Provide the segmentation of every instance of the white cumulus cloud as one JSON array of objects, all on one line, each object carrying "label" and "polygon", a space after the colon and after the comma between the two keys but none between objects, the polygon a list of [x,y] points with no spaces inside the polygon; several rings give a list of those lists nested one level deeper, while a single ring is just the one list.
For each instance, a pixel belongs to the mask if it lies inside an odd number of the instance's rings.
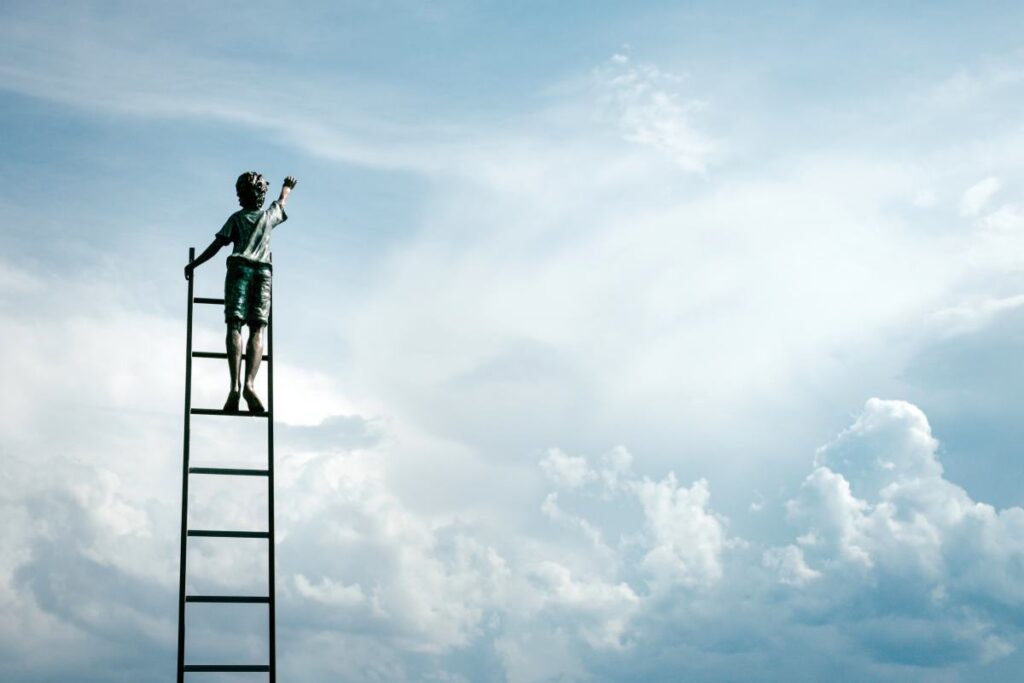
[{"label": "white cumulus cloud", "polygon": [[[882,657],[898,660],[903,656],[883,632],[871,630],[863,620],[897,614],[919,622],[915,635],[902,635],[917,648],[928,648],[927,640],[946,630],[958,643],[955,657],[987,659],[1013,651],[1017,626],[1006,618],[1024,604],[1024,509],[1017,507],[1000,510],[972,499],[963,488],[945,479],[938,457],[939,445],[923,412],[911,403],[872,398],[854,424],[816,454],[817,468],[804,480],[799,495],[788,504],[789,515],[802,530],[800,550],[823,593],[831,591],[830,618],[845,623],[849,632]],[[855,600],[867,611],[858,616],[848,611]]]}]

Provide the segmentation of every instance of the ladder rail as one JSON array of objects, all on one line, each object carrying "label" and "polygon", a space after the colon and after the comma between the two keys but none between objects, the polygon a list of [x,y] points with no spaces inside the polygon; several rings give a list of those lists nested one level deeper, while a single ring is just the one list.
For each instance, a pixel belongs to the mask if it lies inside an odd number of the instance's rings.
[{"label": "ladder rail", "polygon": [[273,284],[271,281],[271,305],[268,317],[267,334],[267,381],[268,393],[267,420],[268,452],[267,470],[268,504],[268,579],[269,613],[268,617],[269,637],[269,682],[276,683],[276,626],[275,553],[274,472],[275,468],[274,445],[274,402],[273,379],[274,366],[273,327],[273,297],[272,292]]},{"label": "ladder rail", "polygon": [[[177,683],[184,683],[185,613],[186,602],[185,598],[186,582],[187,526],[187,514],[189,471],[190,440],[191,395],[192,343],[193,309],[193,294],[194,272],[188,281],[185,386],[182,485],[179,574],[178,619],[177,671]],[[189,264],[195,260],[195,247],[189,247]]]}]

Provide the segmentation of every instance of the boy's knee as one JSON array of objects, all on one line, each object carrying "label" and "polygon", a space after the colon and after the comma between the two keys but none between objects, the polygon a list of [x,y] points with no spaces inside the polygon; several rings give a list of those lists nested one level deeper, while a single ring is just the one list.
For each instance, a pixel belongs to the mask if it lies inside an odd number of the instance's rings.
[{"label": "boy's knee", "polygon": [[266,323],[260,322],[251,322],[247,324],[251,335],[261,334],[263,330],[266,326]]},{"label": "boy's knee", "polygon": [[227,328],[228,333],[240,333],[243,325],[243,321],[239,319],[231,319],[226,322]]}]

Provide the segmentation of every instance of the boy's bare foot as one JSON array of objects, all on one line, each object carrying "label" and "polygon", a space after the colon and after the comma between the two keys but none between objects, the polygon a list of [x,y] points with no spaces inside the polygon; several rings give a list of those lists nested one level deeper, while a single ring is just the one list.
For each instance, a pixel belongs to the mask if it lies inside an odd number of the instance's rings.
[{"label": "boy's bare foot", "polygon": [[239,410],[240,393],[236,390],[232,390],[229,395],[224,405],[223,410],[227,412],[238,412]]},{"label": "boy's bare foot", "polygon": [[242,395],[246,402],[250,412],[260,414],[265,413],[265,408],[252,388],[247,387],[242,390],[244,391]]}]

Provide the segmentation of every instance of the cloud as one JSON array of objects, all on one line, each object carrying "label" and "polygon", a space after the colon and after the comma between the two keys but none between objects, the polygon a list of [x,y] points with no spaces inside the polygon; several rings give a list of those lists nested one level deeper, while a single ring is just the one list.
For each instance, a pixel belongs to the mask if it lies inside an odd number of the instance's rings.
[{"label": "cloud", "polygon": [[641,601],[628,584],[621,582],[615,585],[593,579],[574,579],[569,569],[554,562],[546,561],[541,563],[531,572],[531,578],[540,585],[546,605],[552,606],[578,630],[587,644],[595,648],[622,648],[624,644],[622,640],[627,628],[630,616]]},{"label": "cloud", "polygon": [[664,71],[651,64],[636,64],[627,54],[617,53],[595,74],[595,85],[608,117],[615,122],[626,141],[651,148],[664,155],[685,172],[704,173],[713,158],[717,146],[709,136],[698,131],[693,124],[694,115],[707,107],[707,102],[694,98],[684,98],[679,90],[687,77]]},{"label": "cloud", "polygon": [[19,268],[10,263],[0,263],[0,288],[6,291],[19,294],[25,294],[38,291],[45,286],[44,280],[37,275],[29,272],[25,269]]},{"label": "cloud", "polygon": [[977,216],[985,207],[1002,187],[1002,184],[998,178],[990,176],[969,187],[964,193],[960,202],[960,212],[962,216],[969,217]]},{"label": "cloud", "polygon": [[597,475],[588,468],[585,458],[569,456],[557,449],[550,449],[544,459],[540,462],[540,466],[545,475],[558,486],[570,489],[578,488]]},{"label": "cloud", "polygon": [[[788,638],[832,656],[848,656],[851,641],[865,654],[851,670],[868,673],[875,666],[932,667],[994,661],[1011,657],[1021,637],[1012,616],[1021,603],[1024,510],[994,510],[946,479],[930,424],[921,410],[906,402],[871,399],[850,426],[814,453],[814,467],[787,508],[795,538],[779,546],[730,534],[728,520],[711,506],[711,483],[703,478],[682,485],[676,474],[642,475],[635,455],[621,445],[593,458],[553,447],[528,465],[549,488],[532,499],[537,523],[510,534],[508,518],[470,510],[424,513],[393,489],[394,473],[421,442],[410,426],[351,413],[329,417],[317,425],[280,425],[278,496],[280,651],[299,682],[327,674],[349,679],[418,680],[430,672],[440,680],[586,680],[620,668],[640,670],[685,646],[691,661],[678,670],[726,672],[741,656],[757,681]],[[17,532],[3,534],[2,630],[10,656],[3,675],[29,681],[91,664],[99,673],[118,666],[145,681],[153,665],[173,652],[175,570],[166,553],[175,547],[177,501],[163,482],[135,490],[129,462],[92,463],[55,458],[42,470],[22,457],[5,459],[4,516]],[[159,338],[161,324],[125,328],[131,317],[98,318],[86,307],[78,326],[97,340]],[[195,583],[226,572],[236,580],[260,573],[200,549]],[[168,445],[146,464],[176,481],[178,426],[174,419],[160,429]],[[214,619],[193,628],[219,647],[250,648],[249,637]],[[140,397],[115,381],[96,383],[99,399],[139,407]],[[51,401],[49,380],[35,382],[28,415]],[[155,368],[150,387],[172,396],[176,387]],[[64,658],[42,665],[51,642],[63,642]],[[119,645],[128,639],[141,644],[131,656]],[[297,653],[309,653],[309,663],[296,668]],[[310,642],[326,646],[313,657]]]},{"label": "cloud", "polygon": [[[643,525],[642,533],[634,533],[629,544],[640,552],[633,570],[643,574],[645,592],[663,593],[679,586],[691,588],[713,585],[722,577],[722,554],[725,548],[738,540],[728,538],[725,519],[709,508],[710,494],[707,481],[699,479],[689,487],[680,486],[673,472],[658,481],[638,476],[631,471],[632,455],[620,446],[605,454],[594,468],[584,458],[568,456],[554,448],[540,464],[550,480],[565,491],[607,503],[616,500],[629,500],[638,506]],[[540,508],[555,521],[565,521],[578,530],[600,551],[607,551],[599,528],[586,519],[566,513],[559,505],[557,493],[552,492]],[[551,463],[572,463],[573,478],[568,479]],[[621,557],[605,566],[621,565],[625,558]]]},{"label": "cloud", "polygon": [[544,500],[540,508],[545,515],[554,521],[562,523],[569,527],[577,530],[592,543],[595,548],[605,551],[609,556],[614,557],[614,551],[607,547],[602,538],[601,531],[585,519],[566,512],[558,505],[558,492],[550,492]]},{"label": "cloud", "polygon": [[983,330],[1001,316],[1014,311],[1024,305],[1024,294],[1007,297],[991,298],[982,300],[967,302],[937,311],[932,315],[941,328],[941,334],[949,336],[969,335]]},{"label": "cloud", "polygon": [[[870,399],[851,425],[815,452],[814,467],[785,509],[798,534],[792,543],[780,546],[753,544],[729,535],[725,520],[709,508],[707,481],[680,488],[671,474],[657,481],[621,470],[614,488],[603,483],[601,461],[575,465],[584,486],[571,485],[549,470],[548,477],[590,515],[574,516],[572,528],[586,538],[610,538],[601,507],[632,498],[641,510],[642,533],[624,532],[618,544],[604,547],[618,553],[616,561],[602,563],[627,578],[635,597],[620,637],[636,655],[653,645],[645,639],[679,618],[692,622],[691,643],[697,643],[699,661],[736,639],[747,624],[764,624],[745,635],[756,642],[774,632],[834,655],[844,651],[843,641],[856,643],[873,666],[924,667],[991,662],[1014,654],[1022,634],[1012,615],[1022,602],[1020,567],[1024,546],[1019,541],[1024,510],[1015,507],[1000,511],[971,499],[963,489],[947,480],[938,457],[939,444],[923,411],[908,402]],[[564,520],[567,515],[560,497],[549,496],[543,506],[553,520]],[[752,646],[756,660],[771,650],[764,641]],[[758,564],[746,564],[751,554],[761,557]],[[604,591],[611,591],[615,581],[606,579]]]},{"label": "cloud", "polygon": [[[283,446],[288,449],[306,451],[319,451],[359,447],[368,448],[379,442],[383,428],[379,421],[369,420],[355,414],[331,414],[315,425],[301,424],[283,424],[279,434]],[[306,409],[294,411],[308,421],[310,413],[317,412]],[[304,396],[309,397],[308,387],[302,387]],[[324,411],[324,403],[318,403],[319,411]],[[324,390],[330,391],[329,385]]]},{"label": "cloud", "polygon": [[[81,681],[109,680],[108,666],[144,678],[153,658],[161,656],[174,633],[172,567],[167,565],[164,549],[145,510],[139,509],[112,473],[53,457],[43,471],[37,463],[6,454],[1,480],[0,510],[6,523],[2,546],[5,560],[0,567],[0,600],[5,616],[0,622],[0,647],[5,653],[0,670],[7,680],[43,680],[50,676],[61,678],[85,663],[99,664],[99,669],[80,672]],[[129,640],[133,648],[122,647]]]},{"label": "cloud", "polygon": [[302,597],[331,606],[340,606],[345,607],[362,604],[366,601],[366,597],[361,587],[357,583],[351,586],[325,578],[314,584],[301,573],[294,576],[296,588]]},{"label": "cloud", "polygon": [[[414,514],[387,489],[388,450],[401,447],[392,436],[374,445],[312,455],[296,452],[283,462],[287,485],[280,494],[281,575],[291,577],[284,588],[282,624],[301,624],[316,639],[343,633],[353,638],[368,629],[404,660],[414,652],[457,662],[457,652],[491,640],[511,679],[532,680],[579,671],[589,652],[631,650],[635,639],[633,622],[652,604],[677,588],[690,589],[713,584],[722,578],[721,555],[728,541],[722,518],[709,510],[706,481],[682,488],[672,474],[656,481],[633,474],[630,454],[621,446],[593,461],[551,448],[538,467],[557,487],[538,505],[546,517],[587,542],[581,546],[558,543],[544,532],[532,537],[497,537],[492,526]],[[571,507],[634,505],[635,525],[611,547],[605,543],[606,528],[588,516],[564,510],[558,494],[565,494]],[[554,660],[541,667],[530,648],[544,631]],[[316,552],[323,547],[336,548],[330,555]]]},{"label": "cloud", "polygon": [[[259,54],[240,59],[216,55],[205,46],[188,49],[168,37],[161,24],[116,9],[101,13],[86,5],[55,11],[19,11],[0,29],[2,62],[0,89],[116,116],[205,121],[270,133],[280,144],[296,147],[315,157],[385,169],[435,170],[443,159],[430,139],[438,142],[447,135],[441,129],[413,124],[388,124],[374,114],[370,99],[385,107],[396,98],[393,93],[336,73],[328,77],[307,73],[300,78],[279,63],[261,61]],[[203,16],[203,22],[237,21],[236,13],[212,11]],[[52,33],[75,34],[75,40],[50,41]],[[267,106],[268,93],[289,93],[275,98],[272,108]],[[164,26],[178,20],[174,15],[162,15]],[[346,96],[358,87],[359,98]]]},{"label": "cloud", "polygon": [[670,473],[669,477],[657,482],[645,479],[634,485],[636,495],[643,507],[650,548],[644,556],[642,565],[652,576],[656,585],[675,584],[695,586],[716,582],[721,576],[720,557],[725,541],[725,533],[722,520],[707,509],[710,494],[706,480],[698,480],[689,488],[679,486],[674,475]]},{"label": "cloud", "polygon": [[921,410],[906,402],[870,399],[856,422],[831,443],[819,449],[815,456],[818,467],[830,467],[845,474],[857,491],[880,491],[887,484],[895,481],[942,478],[943,469],[936,456],[939,443],[932,435],[929,423]]},{"label": "cloud", "polygon": [[821,576],[821,572],[810,568],[806,563],[802,549],[794,544],[779,548],[769,548],[763,554],[762,560],[764,567],[778,571],[778,580],[784,584],[798,587]]},{"label": "cloud", "polygon": [[[820,450],[804,483],[806,452],[851,404],[893,382],[919,340],[918,322],[933,315],[943,330],[968,329],[1019,302],[988,289],[971,298],[962,287],[1019,266],[1022,211],[1016,203],[997,205],[991,183],[962,195],[970,232],[941,232],[931,221],[983,173],[974,162],[952,181],[923,163],[807,146],[755,162],[769,171],[723,163],[702,95],[683,77],[620,53],[587,77],[586,93],[554,94],[546,109],[491,125],[383,124],[389,98],[376,92],[357,98],[322,74],[294,83],[281,68],[179,49],[151,34],[76,22],[70,12],[55,25],[5,22],[0,81],[7,90],[117,116],[229,123],[327,159],[382,169],[412,169],[436,182],[410,231],[323,346],[346,351],[332,377],[308,366],[310,345],[279,368],[280,652],[292,680],[576,680],[645,678],[825,678],[839,670],[863,680],[928,679],[942,665],[974,676],[979,662],[1007,660],[1018,645],[1019,508],[995,511],[948,480],[927,418],[911,403],[870,401],[853,425]],[[8,481],[0,568],[5,679],[66,680],[67,672],[124,670],[143,681],[172,651],[180,427],[180,368],[152,360],[180,356],[180,321],[141,307],[111,273],[38,276],[9,265],[0,268],[5,321],[0,368],[6,381],[0,444],[24,464]],[[794,491],[785,530],[775,492],[757,501],[765,521],[738,536],[723,511],[748,500],[752,480],[765,491]],[[198,579],[257,577],[260,557],[237,564],[201,550]],[[204,401],[222,398],[223,376],[196,379]],[[241,517],[250,504],[213,498],[208,510]],[[290,97],[269,114],[255,81]],[[197,438],[210,452],[236,440],[222,430]],[[627,443],[594,458],[597,445]]]},{"label": "cloud", "polygon": [[[343,453],[323,453],[283,466],[291,472],[289,486],[280,495],[280,556],[295,559],[282,561],[281,574],[291,577],[299,593],[294,596],[344,610],[321,611],[322,617],[333,628],[352,623],[345,611],[357,608],[355,615],[377,625],[374,629],[400,647],[423,652],[442,651],[465,644],[479,633],[486,611],[500,598],[508,571],[503,557],[455,523],[434,523],[412,514],[386,489],[380,457],[359,450]],[[327,555],[320,551],[325,545],[337,550]],[[305,577],[311,574],[320,578],[315,582]]]},{"label": "cloud", "polygon": [[[626,498],[634,500],[642,513],[644,532],[641,544],[645,551],[640,564],[650,574],[651,586],[687,585],[691,586],[714,583],[721,575],[720,556],[727,543],[724,519],[709,510],[710,491],[706,480],[698,480],[689,487],[680,486],[673,472],[658,481],[636,476],[631,467],[633,458],[625,448],[618,447],[605,454],[595,467],[590,466],[585,458],[569,456],[553,448],[541,463],[541,468],[556,486],[570,492],[589,484],[588,489],[580,493],[605,501]],[[565,518],[565,514],[557,505],[557,496],[552,492],[541,507],[553,519]],[[601,536],[585,519],[573,518],[577,526],[593,541]],[[573,477],[567,478],[563,472],[566,467],[572,468]]]},{"label": "cloud", "polygon": [[[1024,509],[1015,507],[1000,511],[972,499],[962,488],[945,479],[938,455],[939,446],[922,411],[907,402],[870,399],[853,425],[816,453],[817,468],[804,480],[799,496],[788,503],[789,517],[804,530],[798,550],[807,555],[807,564],[817,575],[814,589],[833,595],[826,618],[844,623],[844,629],[882,660],[937,664],[953,660],[991,660],[1014,651],[1018,626],[1006,618],[1024,602],[1024,591],[1020,590],[1024,552]],[[880,623],[889,618],[907,619],[908,628],[890,634]],[[938,654],[943,640],[956,641],[952,650]]]},{"label": "cloud", "polygon": [[[0,649],[4,654],[0,678],[21,681],[65,680],[110,681],[114,671],[136,680],[158,680],[157,667],[172,666],[175,648],[182,391],[180,366],[159,359],[180,358],[183,324],[151,310],[143,311],[94,264],[80,264],[46,280],[48,286],[5,289],[0,301],[7,315],[0,349],[7,388],[0,437],[4,465],[0,474],[0,508],[5,523],[0,538]],[[241,548],[216,548],[198,542],[190,545],[189,592],[227,593],[265,590],[265,552],[237,553]],[[313,426],[280,424],[280,451],[300,457],[309,449],[327,453],[372,446],[379,436],[376,421],[359,415],[334,415]],[[209,490],[210,478],[193,478],[190,500],[192,525],[203,515],[223,526],[244,522],[264,528],[257,507],[263,495],[240,501],[251,489]],[[231,618],[209,617],[189,607],[189,631],[215,655],[218,647],[245,651],[259,660],[259,639],[240,632]],[[195,421],[193,459],[245,457],[245,425]],[[345,404],[315,372],[292,373],[287,364],[280,366],[285,386],[326,401],[327,406]],[[195,377],[196,396],[220,395],[222,377]],[[312,594],[337,599],[343,585],[311,579],[306,586]],[[287,468],[283,468],[279,493],[288,490]]]},{"label": "cloud", "polygon": [[932,95],[938,103],[946,105],[957,105],[961,106],[978,102],[1007,89],[1011,89],[1024,78],[1024,70],[1020,65],[1019,54],[1015,54],[1009,59],[1001,58],[989,60],[979,66],[958,68],[952,75],[936,84],[932,90]]}]

